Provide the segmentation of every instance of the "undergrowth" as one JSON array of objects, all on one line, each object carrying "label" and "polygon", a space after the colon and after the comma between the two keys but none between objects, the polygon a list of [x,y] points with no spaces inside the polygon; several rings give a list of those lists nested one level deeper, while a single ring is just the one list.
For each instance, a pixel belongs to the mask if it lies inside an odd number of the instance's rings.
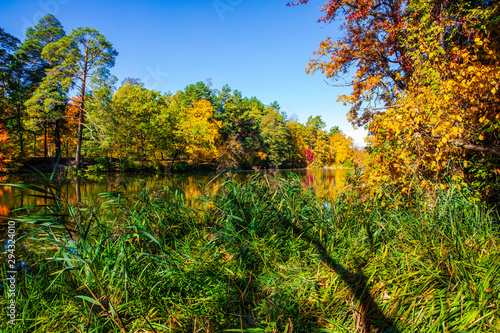
[{"label": "undergrowth", "polygon": [[[377,196],[367,203],[348,193],[342,194],[332,201],[319,199],[295,177],[284,179],[271,176],[256,175],[244,182],[227,179],[214,195],[208,194],[201,198],[204,209],[192,209],[180,192],[170,193],[167,200],[161,193],[146,188],[130,198],[118,191],[101,194],[96,200],[75,207],[62,200],[55,184],[50,182],[36,191],[50,202],[42,207],[27,207],[18,221],[18,245],[27,248],[25,260],[28,264],[18,276],[17,315],[15,327],[8,325],[6,319],[0,322],[1,331],[13,332],[312,332],[499,332],[500,244],[498,216],[467,197],[467,193],[452,186],[405,206],[404,198],[386,188],[383,206]],[[2,297],[0,305],[5,310],[8,297]],[[5,263],[0,274],[5,277]],[[394,200],[395,204],[386,204],[386,200]]]}]

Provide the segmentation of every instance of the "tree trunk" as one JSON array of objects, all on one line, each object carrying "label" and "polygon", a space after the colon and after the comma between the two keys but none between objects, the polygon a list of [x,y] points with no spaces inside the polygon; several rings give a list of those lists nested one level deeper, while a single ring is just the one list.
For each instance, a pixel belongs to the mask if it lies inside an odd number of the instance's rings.
[{"label": "tree trunk", "polygon": [[47,130],[46,126],[44,126],[44,157],[47,158]]},{"label": "tree trunk", "polygon": [[78,136],[76,153],[75,162],[75,168],[79,171],[81,164],[81,150],[83,134],[83,123],[84,119],[85,101],[86,85],[88,62],[87,55],[86,53],[85,60],[85,67],[82,79],[82,84],[80,94],[80,99],[81,97],[80,103],[78,120]]},{"label": "tree trunk", "polygon": [[75,167],[77,170],[80,169],[81,163],[81,148],[82,144],[83,128],[83,111],[84,110],[80,109],[78,119],[79,119],[78,126],[78,136],[76,152],[75,161]]},{"label": "tree trunk", "polygon": [[22,127],[20,109],[21,109],[20,105],[17,105],[16,110],[17,108],[17,122],[19,135],[20,141],[20,155],[23,156],[24,154],[24,147],[23,132],[24,132]]},{"label": "tree trunk", "polygon": [[173,171],[174,164],[177,156],[178,154],[178,150],[176,149],[174,153],[170,167],[170,173],[174,172]]},{"label": "tree trunk", "polygon": [[55,121],[55,130],[54,134],[55,138],[55,143],[56,157],[59,157],[61,154],[61,145],[60,128],[60,124],[59,126],[60,120],[58,119],[56,120]]}]

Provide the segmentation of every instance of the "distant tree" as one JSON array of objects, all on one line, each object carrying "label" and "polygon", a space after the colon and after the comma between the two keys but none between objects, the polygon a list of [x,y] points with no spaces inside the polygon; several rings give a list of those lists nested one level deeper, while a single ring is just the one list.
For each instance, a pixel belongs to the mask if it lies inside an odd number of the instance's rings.
[{"label": "distant tree", "polygon": [[194,84],[187,85],[184,90],[179,92],[178,97],[179,102],[183,104],[188,107],[193,105],[194,102],[198,101],[203,99],[212,102],[212,91],[208,85],[201,81]]},{"label": "distant tree", "polygon": [[10,141],[10,140],[4,128],[3,127],[2,123],[0,123],[0,171],[4,172],[5,170],[4,166],[8,163],[8,159],[5,154],[6,152],[4,151]]},{"label": "distant tree", "polygon": [[[110,140],[116,147],[119,156],[143,162],[148,158],[152,156],[157,148],[163,146],[159,139],[160,135],[164,136],[171,132],[171,124],[165,121],[157,123],[157,120],[167,107],[167,100],[160,92],[143,88],[141,86],[125,83],[116,93],[113,97],[113,110],[112,121],[107,120],[111,115],[101,118],[101,123],[106,120],[106,133],[110,136]],[[167,143],[172,144],[171,137],[167,137]]]},{"label": "distant tree", "polygon": [[20,97],[19,99],[25,103],[29,117],[29,124],[35,130],[38,128],[43,128],[45,133],[44,148],[44,156],[47,156],[47,130],[50,125],[54,124],[54,135],[56,150],[56,157],[60,154],[61,150],[60,127],[66,103],[67,90],[60,83],[53,81],[49,84],[43,81],[48,71],[59,63],[54,62],[50,63],[42,57],[42,53],[45,47],[50,44],[56,42],[65,36],[65,32],[61,23],[56,19],[54,15],[50,14],[42,18],[35,27],[28,29],[26,33],[26,39],[20,47],[18,57],[25,67],[26,75],[24,81],[20,83],[18,90],[21,94],[26,91],[29,95],[29,99]]},{"label": "distant tree", "polygon": [[313,162],[315,157],[314,154],[310,149],[306,149],[305,155],[307,163],[310,164]]},{"label": "distant tree", "polygon": [[133,86],[139,86],[143,88],[144,88],[144,83],[140,80],[142,79],[136,78],[126,77],[126,78],[122,80],[121,85],[122,86],[126,85],[124,84],[129,84]]},{"label": "distant tree", "polygon": [[336,133],[329,137],[329,142],[331,151],[334,158],[334,163],[338,165],[342,165],[348,161],[353,161],[354,154],[353,145],[353,139],[347,136],[340,132],[336,132]]},{"label": "distant tree", "polygon": [[[78,91],[78,105],[79,109],[78,120],[78,139],[76,151],[75,166],[79,170],[81,163],[81,151],[83,135],[84,119],[86,112],[86,103],[93,88],[103,84],[109,76],[109,68],[114,66],[117,51],[113,48],[111,43],[106,40],[104,36],[94,29],[80,27],[72,31],[70,35],[46,46],[42,54],[42,58],[55,66],[47,72],[47,76],[42,83],[40,93],[48,94],[54,87],[60,87],[61,90],[68,91],[73,88]],[[48,100],[51,102],[61,102],[61,100]]]},{"label": "distant tree", "polygon": [[311,130],[316,132],[322,130],[326,127],[326,123],[321,119],[321,116],[314,116],[316,117],[309,116],[307,121],[306,124],[307,127],[311,128]]},{"label": "distant tree", "polygon": [[[0,157],[1,160],[5,161],[7,155],[12,153],[6,151],[6,143],[10,141],[8,131],[3,127],[6,123],[11,127],[15,127],[16,124],[12,124],[12,120],[16,118],[15,114],[17,97],[16,95],[17,81],[18,65],[15,54],[19,44],[19,40],[6,32],[0,28],[0,124],[1,128],[0,133],[2,140],[2,149],[1,153],[3,157]],[[21,147],[22,145],[22,138],[21,141]]]},{"label": "distant tree", "polygon": [[260,121],[260,134],[263,140],[264,150],[271,165],[278,167],[286,160],[286,156],[288,141],[288,135],[285,122],[282,116],[276,109],[270,108]]},{"label": "distant tree", "polygon": [[[109,152],[111,161],[116,138],[114,134],[120,131],[119,123],[119,119],[113,99],[117,78],[114,76],[110,76],[98,84],[89,95],[86,105],[87,127],[88,131],[86,136],[89,140],[85,146],[86,150],[95,155],[101,157]],[[132,121],[130,118],[128,122]]]},{"label": "distant tree", "polygon": [[[259,123],[264,113],[264,104],[254,97],[250,98],[244,97],[240,91],[236,90],[232,91],[227,84],[213,97],[213,102],[216,114],[216,119],[221,121],[222,125],[220,132],[222,141],[228,143],[232,143],[226,147],[238,147],[238,149],[231,149],[231,151],[239,152],[241,148],[245,153],[239,155],[238,164],[247,167],[252,166],[263,161],[262,143],[262,139],[259,134]],[[235,155],[232,159],[236,159]]]},{"label": "distant tree", "polygon": [[215,119],[215,112],[213,107],[209,101],[205,99],[200,99],[186,104],[185,94],[179,93],[172,97],[173,102],[170,106],[171,117],[174,118],[173,133],[172,139],[174,144],[170,170],[173,171],[173,167],[175,162],[179,156],[188,152],[200,151],[204,151],[210,155],[209,151],[216,154],[216,144],[220,138],[220,132],[221,122]]},{"label": "distant tree", "polygon": [[332,162],[329,160],[330,152],[328,142],[327,133],[323,130],[318,130],[313,136],[311,140],[311,146],[310,146],[315,157],[314,160],[313,165],[318,167],[322,167],[326,164]]},{"label": "distant tree", "polygon": [[340,126],[333,126],[328,133],[329,138],[330,137],[337,133],[340,133],[341,131],[339,127]]},{"label": "distant tree", "polygon": [[289,142],[287,146],[289,151],[289,159],[292,164],[299,163],[303,163],[306,161],[305,157],[306,157],[305,153],[307,148],[307,145],[304,137],[306,136],[307,130],[306,126],[294,120],[295,121],[289,121],[286,123]]}]

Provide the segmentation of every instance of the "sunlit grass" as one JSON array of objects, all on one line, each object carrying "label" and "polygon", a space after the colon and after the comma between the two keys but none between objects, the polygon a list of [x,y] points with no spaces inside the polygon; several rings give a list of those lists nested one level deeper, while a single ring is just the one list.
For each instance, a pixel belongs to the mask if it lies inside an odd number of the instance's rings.
[{"label": "sunlit grass", "polygon": [[[45,250],[32,251],[27,259],[31,266],[19,281],[17,304],[18,320],[13,332],[219,332],[224,330],[255,332],[351,332],[355,331],[408,332],[495,332],[500,330],[499,310],[500,252],[498,216],[468,199],[465,192],[451,188],[412,204],[412,208],[397,208],[390,204],[383,207],[374,199],[371,203],[360,203],[346,195],[339,195],[334,202],[327,202],[306,191],[295,176],[286,179],[257,175],[244,182],[227,179],[216,194],[208,194],[200,200],[207,208],[195,211],[186,202],[181,192],[171,193],[168,200],[146,188],[132,197],[125,197],[119,192],[104,193],[94,202],[72,207],[58,201],[42,214],[25,217],[23,224],[29,232],[23,239],[24,246]],[[399,195],[389,193],[388,197],[400,202]],[[3,330],[11,328],[2,321],[0,326]],[[58,195],[55,190],[45,195]]]}]

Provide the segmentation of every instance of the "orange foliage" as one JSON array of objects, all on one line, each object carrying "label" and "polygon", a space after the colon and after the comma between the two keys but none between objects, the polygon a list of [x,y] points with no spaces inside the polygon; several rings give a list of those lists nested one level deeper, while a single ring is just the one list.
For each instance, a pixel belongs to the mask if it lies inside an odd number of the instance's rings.
[{"label": "orange foliage", "polygon": [[64,118],[66,123],[64,127],[64,131],[62,133],[62,139],[65,143],[69,143],[70,147],[76,147],[77,143],[77,137],[76,135],[78,126],[78,122],[79,106],[78,107],[79,99],[75,97],[73,97],[67,107],[66,106]]},{"label": "orange foliage", "polygon": [[[345,20],[341,29],[344,33],[342,38],[336,40],[329,38],[321,42],[318,50],[314,52],[317,57],[310,60],[306,70],[311,74],[318,71],[337,82],[352,66],[356,66],[356,74],[352,80],[353,92],[349,95],[338,96],[341,101],[352,105],[349,115],[350,121],[357,126],[362,126],[369,122],[375,114],[374,110],[366,109],[360,114],[362,103],[373,102],[392,103],[394,97],[393,89],[401,90],[406,87],[406,83],[413,70],[407,54],[407,49],[399,42],[405,35],[403,23],[404,11],[407,1],[401,0],[390,1],[370,0],[328,0],[321,10],[325,14],[317,21],[328,23],[337,21],[339,16],[343,16]],[[289,6],[308,3],[308,0],[301,0],[295,3],[288,3]]]},{"label": "orange foliage", "polygon": [[9,212],[10,212],[10,208],[6,205],[2,204],[0,204],[0,216],[4,216],[4,217],[8,216]]},{"label": "orange foliage", "polygon": [[12,160],[9,157],[5,155],[7,145],[11,142],[2,124],[0,122],[0,171],[5,171],[5,165]]}]

